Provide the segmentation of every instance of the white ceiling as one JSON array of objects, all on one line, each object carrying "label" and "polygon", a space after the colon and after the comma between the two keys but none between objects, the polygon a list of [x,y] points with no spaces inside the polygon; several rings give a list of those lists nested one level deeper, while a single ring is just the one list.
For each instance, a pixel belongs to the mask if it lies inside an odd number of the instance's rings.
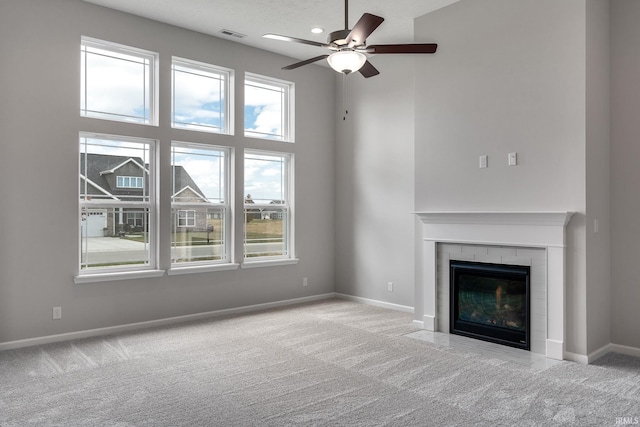
[{"label": "white ceiling", "polygon": [[[204,33],[234,41],[301,60],[324,54],[323,48],[262,38],[263,33],[273,33],[325,43],[328,33],[344,28],[344,0],[134,0],[84,0],[88,2]],[[368,12],[385,18],[384,22],[367,40],[368,44],[413,43],[413,19],[439,8],[446,6],[459,0],[349,0],[349,27],[351,28],[364,12]],[[224,36],[219,33],[224,29],[244,34],[248,37],[241,39]],[[310,33],[311,28],[317,26],[324,28],[326,33],[318,35]],[[438,42],[435,40],[421,40],[421,42]]]}]

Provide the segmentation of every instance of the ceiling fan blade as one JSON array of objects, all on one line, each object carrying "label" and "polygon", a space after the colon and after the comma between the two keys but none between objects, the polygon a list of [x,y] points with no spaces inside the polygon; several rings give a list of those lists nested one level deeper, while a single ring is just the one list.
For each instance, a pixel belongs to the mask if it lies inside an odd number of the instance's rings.
[{"label": "ceiling fan blade", "polygon": [[303,61],[296,63],[290,65],[285,67],[282,67],[283,70],[290,70],[295,69],[308,64],[324,59],[325,59],[330,55],[326,54],[328,55],[323,55],[316,57]]},{"label": "ceiling fan blade", "polygon": [[367,38],[384,20],[384,18],[367,13],[364,13],[355,25],[345,40],[350,47],[357,46],[364,44]]},{"label": "ceiling fan blade", "polygon": [[278,40],[298,43],[303,44],[320,47],[330,47],[327,44],[314,41],[297,38],[286,36],[275,34],[268,33],[263,35],[264,38],[266,38]]},{"label": "ceiling fan blade", "polygon": [[368,61],[366,61],[364,65],[359,69],[359,71],[365,78],[369,78],[377,75],[381,73]]},{"label": "ceiling fan blade", "polygon": [[377,45],[368,45],[365,51],[372,54],[431,54],[436,52],[438,44],[430,43],[428,44],[399,44]]}]

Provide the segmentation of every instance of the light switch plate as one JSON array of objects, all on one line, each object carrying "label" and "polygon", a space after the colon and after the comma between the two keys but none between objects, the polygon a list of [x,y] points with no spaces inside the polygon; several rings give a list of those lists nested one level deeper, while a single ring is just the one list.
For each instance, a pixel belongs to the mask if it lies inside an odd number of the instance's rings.
[{"label": "light switch plate", "polygon": [[488,166],[488,157],[487,155],[483,155],[479,157],[479,167],[482,168],[487,168]]}]

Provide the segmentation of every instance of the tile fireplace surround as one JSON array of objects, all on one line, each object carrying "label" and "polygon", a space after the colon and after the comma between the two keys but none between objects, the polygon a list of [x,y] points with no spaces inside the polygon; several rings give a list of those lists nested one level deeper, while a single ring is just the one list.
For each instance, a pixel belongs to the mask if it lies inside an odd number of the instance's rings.
[{"label": "tile fireplace surround", "polygon": [[422,222],[423,256],[422,267],[423,275],[417,286],[422,287],[424,298],[421,324],[424,329],[448,333],[449,312],[448,287],[448,259],[466,260],[502,264],[531,265],[532,307],[531,351],[556,360],[564,360],[565,328],[565,230],[573,212],[415,212]]}]

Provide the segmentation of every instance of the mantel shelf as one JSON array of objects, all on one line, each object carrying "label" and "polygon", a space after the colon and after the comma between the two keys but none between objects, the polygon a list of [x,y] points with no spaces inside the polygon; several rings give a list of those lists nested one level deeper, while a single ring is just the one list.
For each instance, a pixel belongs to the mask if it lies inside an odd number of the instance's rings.
[{"label": "mantel shelf", "polygon": [[569,211],[425,211],[423,212],[414,212],[421,220],[425,224],[474,224],[517,225],[566,226],[574,213]]}]

